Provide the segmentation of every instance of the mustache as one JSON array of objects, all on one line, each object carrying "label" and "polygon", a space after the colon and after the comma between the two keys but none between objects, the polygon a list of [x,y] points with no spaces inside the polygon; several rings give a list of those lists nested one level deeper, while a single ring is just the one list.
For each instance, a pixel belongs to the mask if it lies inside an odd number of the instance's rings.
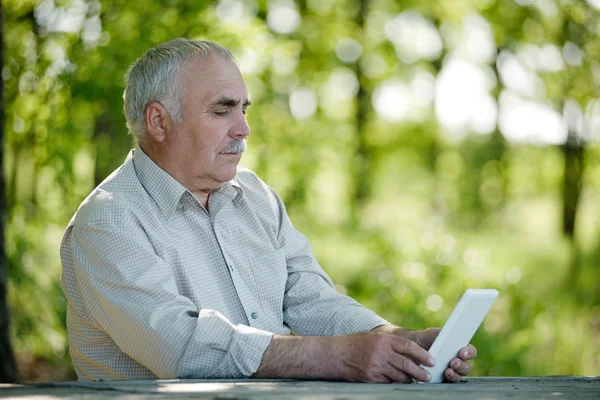
[{"label": "mustache", "polygon": [[222,153],[241,153],[245,152],[247,147],[246,140],[244,139],[239,140],[237,139],[233,139],[227,147]]}]

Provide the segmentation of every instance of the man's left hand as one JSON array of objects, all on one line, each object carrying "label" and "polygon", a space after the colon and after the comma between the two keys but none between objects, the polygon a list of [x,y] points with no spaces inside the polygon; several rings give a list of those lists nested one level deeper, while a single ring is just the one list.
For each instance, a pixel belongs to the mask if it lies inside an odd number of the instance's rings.
[{"label": "man's left hand", "polygon": [[[437,328],[429,328],[425,330],[410,330],[391,325],[382,325],[372,330],[372,332],[379,332],[399,336],[410,339],[418,344],[426,350],[430,348],[441,329]],[[477,356],[477,350],[471,343],[460,350],[457,357],[451,360],[448,367],[444,372],[444,378],[449,382],[458,382],[471,371],[472,368],[469,361]]]}]

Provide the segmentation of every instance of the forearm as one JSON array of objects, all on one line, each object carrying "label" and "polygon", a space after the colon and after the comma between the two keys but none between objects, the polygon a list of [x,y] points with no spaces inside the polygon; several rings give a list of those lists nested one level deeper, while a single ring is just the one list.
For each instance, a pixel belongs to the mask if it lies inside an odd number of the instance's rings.
[{"label": "forearm", "polygon": [[371,332],[383,333],[407,338],[412,340],[412,335],[413,331],[395,325],[389,324],[385,324],[377,327],[371,330]]},{"label": "forearm", "polygon": [[251,376],[257,378],[286,378],[309,379],[343,379],[341,368],[342,364],[338,358],[338,350],[342,346],[343,337],[301,336],[274,336],[267,348],[257,371]]},{"label": "forearm", "polygon": [[332,379],[363,382],[409,382],[414,378],[423,381],[429,380],[428,373],[417,365],[421,364],[432,366],[433,364],[428,353],[413,341],[388,334],[370,332],[330,337],[291,337],[275,336],[264,354],[258,370],[252,377],[259,378]]}]

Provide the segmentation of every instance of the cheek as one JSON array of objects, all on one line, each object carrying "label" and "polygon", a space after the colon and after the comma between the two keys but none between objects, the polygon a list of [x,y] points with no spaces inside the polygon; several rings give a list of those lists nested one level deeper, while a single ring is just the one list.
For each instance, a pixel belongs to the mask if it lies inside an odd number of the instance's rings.
[{"label": "cheek", "polygon": [[198,159],[201,164],[211,163],[217,158],[219,153],[223,146],[222,146],[220,141],[213,138],[203,136],[194,138],[192,143],[188,147],[187,151],[194,157]]},{"label": "cheek", "polygon": [[180,144],[184,147],[183,151],[194,156],[202,155],[200,162],[214,159],[217,155],[227,144],[227,130],[224,120],[214,119],[203,119],[194,122],[185,135],[185,139]]},{"label": "cheek", "polygon": [[222,122],[219,126],[215,126],[211,127],[213,129],[207,129],[204,133],[202,140],[205,147],[215,152],[219,152],[225,148],[227,144],[228,133],[228,129]]}]

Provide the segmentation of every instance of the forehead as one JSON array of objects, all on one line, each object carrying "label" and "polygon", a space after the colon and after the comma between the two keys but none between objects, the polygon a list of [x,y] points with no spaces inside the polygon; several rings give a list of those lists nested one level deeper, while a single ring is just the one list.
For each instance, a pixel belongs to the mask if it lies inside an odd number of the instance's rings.
[{"label": "forehead", "polygon": [[248,95],[247,89],[240,72],[237,66],[231,61],[217,55],[212,55],[208,59],[200,58],[194,59],[185,64],[181,73],[181,80],[183,99],[192,98],[197,101],[209,101],[213,98],[219,96],[224,96],[231,97],[238,100],[243,100],[247,99]]}]

